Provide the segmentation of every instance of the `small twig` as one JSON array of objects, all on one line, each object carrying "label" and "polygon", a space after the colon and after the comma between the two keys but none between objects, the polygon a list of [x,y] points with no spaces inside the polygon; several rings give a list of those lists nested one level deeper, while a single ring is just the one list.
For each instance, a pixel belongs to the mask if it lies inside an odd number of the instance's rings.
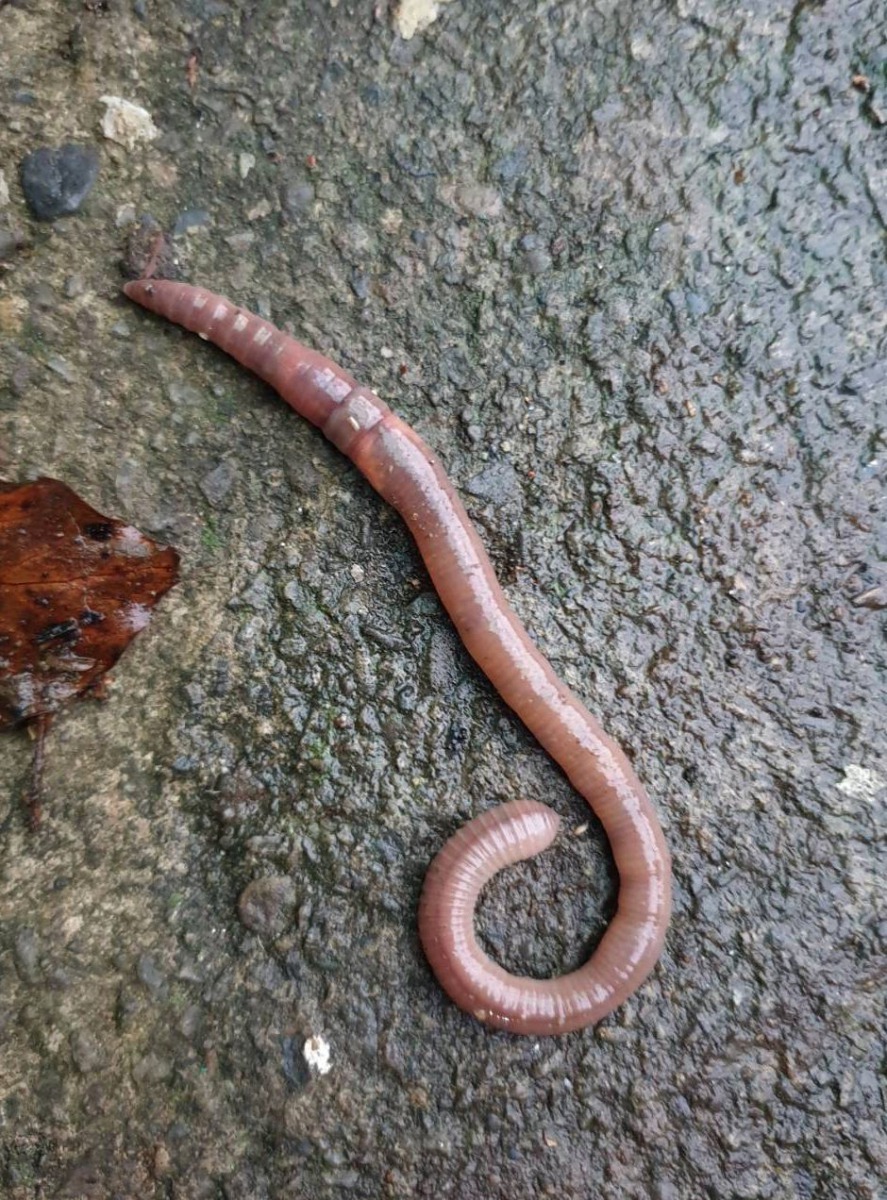
[{"label": "small twig", "polygon": [[143,272],[143,278],[149,279],[153,277],[158,268],[160,257],[162,252],[165,248],[165,235],[162,230],[158,230],[150,245],[149,252],[149,256]]},{"label": "small twig", "polygon": [[46,740],[53,714],[44,713],[37,716],[29,729],[31,736],[35,738],[35,746],[32,767],[31,781],[25,796],[25,805],[28,816],[28,823],[31,830],[35,831],[40,827],[42,816],[43,782]]}]

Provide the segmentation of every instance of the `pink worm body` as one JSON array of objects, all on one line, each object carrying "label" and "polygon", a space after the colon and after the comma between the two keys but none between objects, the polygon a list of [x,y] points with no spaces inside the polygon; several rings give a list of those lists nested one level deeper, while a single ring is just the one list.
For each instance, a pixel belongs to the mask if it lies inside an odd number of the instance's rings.
[{"label": "pink worm body", "polygon": [[482,887],[500,868],[538,853],[554,840],[560,820],[546,805],[516,800],[492,809],[466,824],[446,843],[428,870],[420,903],[419,930],[424,951],[441,986],[459,1006],[487,1024],[521,1034],[553,1034],[579,1029],[600,1019],[624,1001],[648,975],[659,956],[671,910],[670,860],[657,818],[626,757],[537,650],[508,603],[471,521],[434,453],[378,397],[329,360],[254,315],[205,290],[176,282],[143,280],[126,284],[124,291],[132,300],[215,343],[277,390],[292,407],[324,432],[404,519],[414,537],[436,589],[466,647],[497,690],[584,796],[607,833],[620,878],[617,913],[587,964],[552,981],[514,976],[495,964],[479,947],[474,934],[474,909]]}]

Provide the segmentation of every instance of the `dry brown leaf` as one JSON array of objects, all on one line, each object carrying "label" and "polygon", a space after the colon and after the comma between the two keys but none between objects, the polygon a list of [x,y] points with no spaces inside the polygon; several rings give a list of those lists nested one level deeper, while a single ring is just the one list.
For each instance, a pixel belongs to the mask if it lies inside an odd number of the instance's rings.
[{"label": "dry brown leaf", "polygon": [[154,606],[176,581],[179,557],[175,549],[162,547],[130,525],[98,513],[62,482],[45,477],[26,484],[0,482],[0,730],[33,719],[44,734],[48,719],[68,700],[95,690],[134,636],[148,624]]}]

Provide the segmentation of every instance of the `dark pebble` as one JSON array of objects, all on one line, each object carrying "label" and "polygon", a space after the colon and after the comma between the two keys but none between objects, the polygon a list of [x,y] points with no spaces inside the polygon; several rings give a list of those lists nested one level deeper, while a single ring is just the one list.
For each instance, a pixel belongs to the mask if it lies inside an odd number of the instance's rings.
[{"label": "dark pebble", "polygon": [[351,273],[350,282],[350,286],[355,296],[359,299],[366,299],[369,293],[369,281],[366,276],[357,271]]},{"label": "dark pebble", "polygon": [[281,1041],[281,1066],[284,1077],[295,1090],[302,1090],[311,1080],[311,1074],[303,1055],[300,1040],[285,1036]]},{"label": "dark pebble", "polygon": [[246,928],[263,937],[276,937],[291,920],[296,897],[292,880],[285,876],[268,876],[251,881],[243,891],[238,902],[238,912],[241,921]]},{"label": "dark pebble", "polygon": [[95,147],[69,143],[58,148],[42,147],[27,155],[21,165],[21,185],[28,205],[37,219],[50,221],[78,210],[96,182],[99,170],[99,157]]},{"label": "dark pebble", "polygon": [[385,93],[379,85],[373,83],[362,88],[360,94],[365,103],[373,107],[379,107],[383,102],[385,98]]}]

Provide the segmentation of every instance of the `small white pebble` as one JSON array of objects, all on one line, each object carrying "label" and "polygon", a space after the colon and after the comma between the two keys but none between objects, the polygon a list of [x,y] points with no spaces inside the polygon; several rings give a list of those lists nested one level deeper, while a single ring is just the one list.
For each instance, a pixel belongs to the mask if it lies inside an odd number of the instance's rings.
[{"label": "small white pebble", "polygon": [[263,198],[246,213],[247,220],[252,221],[264,218],[270,215],[272,211],[272,205],[267,199]]},{"label": "small white pebble", "polygon": [[106,111],[101,123],[102,132],[105,138],[112,140],[132,149],[140,142],[155,140],[161,132],[154,123],[149,112],[143,108],[121,97],[107,95],[100,97],[100,102],[106,106]]},{"label": "small white pebble", "polygon": [[394,14],[393,20],[395,31],[402,39],[409,40],[418,32],[423,31],[437,19],[442,5],[450,0],[401,0]]},{"label": "small white pebble", "polygon": [[365,577],[365,570],[360,564],[353,564],[350,569],[350,574],[355,582],[362,582]]},{"label": "small white pebble", "polygon": [[303,1054],[308,1066],[321,1076],[326,1074],[331,1070],[330,1051],[330,1046],[322,1036],[314,1035],[306,1040],[303,1047]]},{"label": "small white pebble", "polygon": [[403,221],[403,213],[396,209],[387,209],[382,213],[380,224],[383,230],[389,233],[394,233],[398,231],[402,225]]},{"label": "small white pebble", "polygon": [[854,764],[850,764],[844,767],[844,779],[836,785],[838,790],[851,797],[872,802],[883,787],[887,786],[887,780],[876,772]]}]

